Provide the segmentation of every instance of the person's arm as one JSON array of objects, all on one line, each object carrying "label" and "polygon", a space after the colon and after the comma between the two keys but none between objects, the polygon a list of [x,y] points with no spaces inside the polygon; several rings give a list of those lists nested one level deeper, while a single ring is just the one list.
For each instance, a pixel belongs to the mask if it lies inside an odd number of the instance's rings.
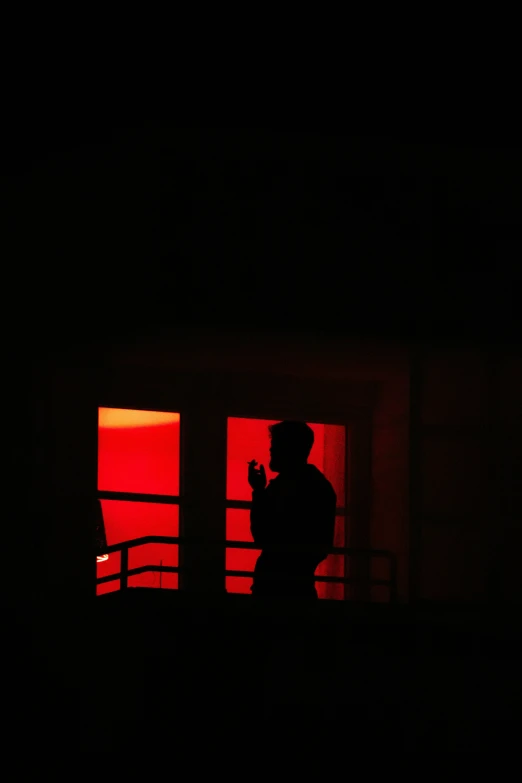
[{"label": "person's arm", "polygon": [[265,471],[263,465],[256,469],[257,462],[253,459],[249,464],[248,479],[249,483],[252,488],[252,504],[250,516],[251,531],[254,542],[262,548],[265,540],[267,516],[266,509],[267,503],[265,486],[267,482]]},{"label": "person's arm", "polygon": [[253,491],[252,496],[252,505],[250,515],[250,523],[251,531],[254,542],[262,548],[266,537],[267,515],[265,489],[258,489]]},{"label": "person's arm", "polygon": [[302,527],[302,538],[301,545],[310,552],[314,552],[318,563],[325,559],[333,546],[334,538],[336,505],[337,499],[332,486],[307,499],[307,508],[303,512],[303,519],[305,523]]}]

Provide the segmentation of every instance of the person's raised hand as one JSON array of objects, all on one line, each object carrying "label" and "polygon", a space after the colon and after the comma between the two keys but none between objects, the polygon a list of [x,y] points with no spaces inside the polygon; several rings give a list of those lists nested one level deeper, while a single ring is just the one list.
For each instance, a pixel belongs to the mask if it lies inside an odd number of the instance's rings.
[{"label": "person's raised hand", "polygon": [[267,483],[266,475],[264,467],[262,464],[257,468],[257,460],[253,460],[248,463],[249,466],[248,471],[248,481],[253,490],[260,490],[264,489]]}]

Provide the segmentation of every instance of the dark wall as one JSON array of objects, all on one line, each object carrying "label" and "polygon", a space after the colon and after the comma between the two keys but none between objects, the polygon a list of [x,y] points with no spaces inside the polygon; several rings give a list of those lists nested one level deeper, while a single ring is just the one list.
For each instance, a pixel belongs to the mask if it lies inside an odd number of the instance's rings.
[{"label": "dark wall", "polygon": [[522,600],[522,572],[520,558],[522,546],[522,361],[519,356],[512,353],[501,353],[492,358],[490,381],[490,459],[488,468],[491,476],[489,502],[490,513],[489,560],[488,574],[490,595],[496,600]]},{"label": "dark wall", "polygon": [[522,598],[518,552],[521,544],[520,461],[520,400],[522,396],[520,359],[497,348],[479,350],[475,347],[424,347],[416,356],[414,389],[415,421],[413,437],[413,474],[417,483],[414,496],[416,527],[418,534],[418,597],[422,599],[467,602],[490,600],[518,600]]},{"label": "dark wall", "polygon": [[[295,378],[340,381],[364,396],[364,383],[375,384],[371,405],[371,500],[369,533],[372,545],[398,552],[401,597],[460,600],[517,594],[516,555],[519,531],[519,368],[501,349],[428,348],[411,339],[412,332],[487,328],[493,307],[501,310],[505,324],[514,312],[504,286],[518,242],[517,156],[392,143],[381,140],[266,133],[197,133],[164,130],[153,133],[123,133],[105,144],[79,146],[34,163],[7,183],[5,192],[16,237],[16,268],[31,309],[32,353],[59,347],[63,355],[44,365],[34,389],[38,497],[60,522],[43,543],[53,551],[44,562],[59,561],[81,585],[91,566],[72,567],[62,550],[83,552],[84,527],[70,527],[70,507],[89,505],[95,482],[93,422],[102,378],[121,377],[122,353],[116,364],[109,354],[114,344],[126,347],[130,377],[165,390],[180,366],[222,378],[242,368],[259,377],[293,374]],[[162,332],[174,322],[183,325],[171,339],[145,341],[139,360],[132,353],[145,337]],[[381,347],[353,349],[353,335],[379,334]],[[409,335],[398,355],[389,349],[389,335]],[[204,328],[197,346],[183,334],[195,322]],[[468,270],[469,257],[489,262],[482,269]],[[413,343],[412,396],[407,356]],[[232,330],[221,343],[214,335],[229,324]],[[226,380],[212,387],[226,396]],[[257,343],[251,335],[252,326],[260,327]],[[50,584],[59,577],[53,564]]]},{"label": "dark wall", "polygon": [[96,496],[97,413],[95,380],[91,368],[66,365],[46,366],[42,364],[35,369],[33,411],[33,492],[34,504],[32,522],[32,530],[38,543],[39,565],[42,581],[37,587],[37,596],[41,599],[51,598],[54,603],[74,606],[76,601],[88,599],[91,593],[89,585],[95,574],[93,551],[93,502]]},{"label": "dark wall", "polygon": [[[381,381],[380,392],[373,416],[372,455],[371,545],[375,548],[387,549],[397,554],[398,576],[398,592],[400,600],[407,601],[409,594],[409,570],[410,520],[409,497],[410,486],[409,441],[410,423],[409,419],[410,393],[409,365],[407,354],[395,358],[394,366],[390,367],[385,381]],[[388,574],[380,561],[374,561],[373,576],[377,578],[387,578]],[[386,596],[386,589],[374,586],[372,593],[373,600],[383,600]]]},{"label": "dark wall", "polygon": [[[207,505],[200,510],[201,525],[213,520],[208,536],[219,537],[224,498],[219,476],[224,468],[224,423],[227,415],[253,415],[267,418],[309,414],[312,420],[350,421],[356,433],[353,473],[355,511],[362,521],[351,545],[389,549],[398,554],[400,599],[408,599],[408,362],[402,349],[383,346],[303,340],[301,336],[243,335],[208,333],[190,334],[186,329],[171,340],[147,344],[101,357],[72,362],[64,358],[38,377],[41,392],[34,409],[34,422],[39,435],[33,457],[42,470],[37,472],[39,505],[36,514],[44,507],[47,521],[40,526],[42,582],[41,591],[67,606],[94,593],[92,504],[96,494],[96,409],[98,405],[181,410],[190,427],[191,441],[187,459],[192,461],[187,488],[192,497],[189,507],[195,508],[204,495]],[[214,464],[215,485],[210,486],[206,464]],[[372,598],[384,601],[383,591]],[[375,578],[385,578],[387,574],[374,573]]]},{"label": "dark wall", "polygon": [[[36,539],[39,543],[41,582],[38,589],[56,601],[68,603],[93,594],[91,507],[96,488],[96,407],[101,404],[132,406],[190,404],[200,417],[229,415],[243,405],[246,413],[263,409],[265,396],[284,408],[321,403],[325,411],[363,415],[370,424],[370,490],[368,532],[371,547],[394,550],[399,560],[399,599],[465,602],[520,600],[521,418],[519,405],[522,393],[520,360],[511,354],[461,347],[426,347],[409,352],[386,345],[315,342],[281,336],[275,353],[273,336],[191,335],[186,332],[171,343],[148,344],[81,367],[65,362],[51,370],[42,366],[35,378],[33,467],[36,504],[34,510]],[[205,441],[205,429],[196,436]],[[196,444],[194,460],[201,450]]]}]

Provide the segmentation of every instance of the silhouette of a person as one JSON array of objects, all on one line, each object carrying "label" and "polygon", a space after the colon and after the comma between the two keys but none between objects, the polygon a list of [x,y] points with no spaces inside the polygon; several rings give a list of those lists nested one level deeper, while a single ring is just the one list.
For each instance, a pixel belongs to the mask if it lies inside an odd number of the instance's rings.
[{"label": "silhouette of a person", "polygon": [[262,550],[256,563],[252,591],[254,596],[283,596],[313,599],[318,597],[315,587],[314,573],[320,562],[326,558],[328,551],[333,545],[336,502],[336,496],[332,486],[318,468],[307,462],[314,440],[314,432],[305,422],[283,421],[269,427],[271,442],[269,468],[280,475],[267,484],[265,469],[254,460],[249,463],[248,478],[252,491],[251,530],[254,541]]}]

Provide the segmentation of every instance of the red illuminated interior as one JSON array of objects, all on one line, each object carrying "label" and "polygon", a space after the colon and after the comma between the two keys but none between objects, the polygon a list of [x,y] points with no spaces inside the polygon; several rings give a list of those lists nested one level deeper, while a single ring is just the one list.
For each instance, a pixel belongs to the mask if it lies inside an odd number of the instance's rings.
[{"label": "red illuminated interior", "polygon": [[[179,492],[179,413],[100,408],[98,432],[98,490],[117,492],[177,496]],[[111,545],[149,535],[177,536],[179,529],[179,510],[176,504],[149,502],[144,498],[140,500],[101,500],[107,544]],[[178,566],[178,545],[149,544],[129,549],[129,568],[150,565]],[[147,572],[129,577],[128,586],[178,588],[178,574]],[[120,553],[111,553],[108,559],[97,563],[97,577],[120,572]],[[98,595],[119,589],[119,579],[96,586]]]},{"label": "red illuminated interior", "polygon": [[179,427],[180,417],[178,413],[169,413],[119,409],[99,408],[98,442],[98,489],[119,492],[129,492],[147,494],[179,495]]},{"label": "red illuminated interior", "polygon": [[[162,495],[174,498],[179,495],[180,439],[180,415],[176,413],[108,408],[100,408],[98,434],[98,490],[118,493],[135,493],[142,496],[139,500],[102,499],[102,506],[107,544],[111,545],[149,535],[177,536],[179,532],[179,507],[174,503],[160,503],[147,500],[147,495]],[[226,500],[251,500],[251,491],[247,479],[247,462],[254,458],[265,466],[268,480],[276,476],[268,468],[270,442],[267,426],[276,422],[262,419],[228,418]],[[315,438],[309,461],[325,473],[336,491],[338,508],[346,505],[345,471],[345,430],[343,426],[311,423]],[[129,549],[129,568],[152,565],[178,566],[178,545],[150,544]],[[228,540],[251,541],[249,510],[227,508],[226,535]],[[178,588],[178,574],[146,572],[129,578],[129,586]],[[258,554],[255,550],[226,549],[226,566],[228,570],[253,570]],[[317,575],[344,576],[344,557],[331,555],[317,570]],[[108,559],[97,561],[97,577],[118,573],[120,569],[120,553],[111,553]],[[318,597],[342,599],[344,594],[343,585],[317,582]],[[225,577],[228,592],[250,593],[251,577]],[[334,546],[345,546],[345,516],[337,516]],[[98,595],[120,589],[120,583],[119,579],[96,586]]]},{"label": "red illuminated interior", "polygon": [[[247,478],[247,462],[253,459],[264,465],[268,480],[277,476],[268,469],[270,443],[268,426],[276,422],[272,420],[237,418],[229,418],[227,433],[227,500],[251,500],[251,490]],[[308,461],[319,468],[331,482],[337,495],[337,507],[345,506],[345,426],[309,423],[314,432],[314,444]],[[251,541],[249,510],[227,508],[226,533],[227,540]],[[252,571],[259,554],[258,550],[226,549],[226,569]],[[317,569],[316,575],[343,577],[344,573],[344,557],[331,555]],[[316,582],[319,598],[344,599],[344,590],[342,584]],[[250,593],[251,577],[226,576],[226,588],[228,592]],[[345,544],[345,516],[337,516],[334,545],[342,548]]]}]

